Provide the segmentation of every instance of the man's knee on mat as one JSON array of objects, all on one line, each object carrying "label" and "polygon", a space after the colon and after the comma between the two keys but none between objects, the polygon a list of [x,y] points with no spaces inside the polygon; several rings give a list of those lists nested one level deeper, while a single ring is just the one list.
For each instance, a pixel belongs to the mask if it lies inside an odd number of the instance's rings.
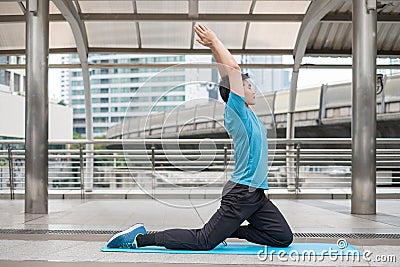
[{"label": "man's knee on mat", "polygon": [[288,233],[281,237],[280,239],[276,240],[277,244],[277,245],[274,246],[281,247],[288,247],[293,241],[293,235],[290,231],[290,233]]}]

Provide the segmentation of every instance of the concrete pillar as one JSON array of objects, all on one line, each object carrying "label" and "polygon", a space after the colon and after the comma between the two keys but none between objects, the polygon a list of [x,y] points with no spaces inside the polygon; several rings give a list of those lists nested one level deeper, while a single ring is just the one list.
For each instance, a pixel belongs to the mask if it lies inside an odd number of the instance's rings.
[{"label": "concrete pillar", "polygon": [[352,96],[352,186],[351,213],[356,214],[376,214],[376,56],[377,50],[376,43],[377,25],[376,0],[353,0],[353,73]]},{"label": "concrete pillar", "polygon": [[26,79],[27,83],[26,90],[25,133],[25,146],[26,150],[25,161],[25,213],[38,214],[48,214],[48,64],[49,42],[49,0],[27,0],[26,27]]}]

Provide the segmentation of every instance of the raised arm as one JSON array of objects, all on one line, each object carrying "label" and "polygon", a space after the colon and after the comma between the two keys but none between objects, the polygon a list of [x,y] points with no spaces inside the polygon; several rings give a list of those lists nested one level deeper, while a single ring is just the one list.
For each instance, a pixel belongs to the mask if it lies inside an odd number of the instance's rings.
[{"label": "raised arm", "polygon": [[219,39],[213,31],[207,27],[203,25],[197,24],[194,29],[199,38],[195,40],[204,46],[209,47],[215,59],[218,64],[218,69],[222,78],[228,74],[230,83],[230,90],[236,94],[244,97],[244,91],[240,69],[238,64],[232,55],[229,51]]}]

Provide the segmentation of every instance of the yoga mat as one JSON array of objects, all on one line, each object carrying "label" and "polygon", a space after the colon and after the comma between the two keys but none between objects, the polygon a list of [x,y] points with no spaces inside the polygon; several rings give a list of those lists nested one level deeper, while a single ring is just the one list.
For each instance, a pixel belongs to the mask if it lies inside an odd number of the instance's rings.
[{"label": "yoga mat", "polygon": [[247,242],[227,242],[227,247],[221,244],[212,250],[207,251],[195,250],[179,250],[167,249],[163,247],[155,246],[142,247],[137,249],[117,248],[111,248],[105,247],[101,248],[101,251],[106,252],[119,252],[142,253],[157,253],[180,254],[217,254],[240,255],[264,255],[266,251],[268,255],[309,255],[312,253],[317,256],[330,256],[341,255],[345,256],[349,255],[351,256],[362,255],[362,252],[350,245],[347,245],[344,249],[339,248],[337,244],[319,243],[293,243],[288,247],[284,248],[276,247],[267,247]]}]

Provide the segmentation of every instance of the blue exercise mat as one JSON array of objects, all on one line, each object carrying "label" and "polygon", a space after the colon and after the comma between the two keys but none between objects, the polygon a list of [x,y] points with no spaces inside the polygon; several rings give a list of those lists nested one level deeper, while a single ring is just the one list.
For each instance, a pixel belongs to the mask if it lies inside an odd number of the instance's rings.
[{"label": "blue exercise mat", "polygon": [[101,248],[101,251],[106,252],[119,252],[142,253],[156,253],[179,254],[217,254],[240,255],[265,255],[265,253],[268,255],[308,255],[313,254],[316,256],[341,256],[339,255],[348,256],[355,256],[359,255],[362,256],[362,252],[350,245],[346,244],[346,248],[340,249],[337,244],[319,243],[292,243],[288,248],[272,247],[267,247],[247,242],[227,242],[227,247],[221,244],[212,250],[207,251],[191,250],[179,250],[167,249],[163,247],[155,246],[142,247],[137,249],[117,248],[111,248],[105,247]]}]

